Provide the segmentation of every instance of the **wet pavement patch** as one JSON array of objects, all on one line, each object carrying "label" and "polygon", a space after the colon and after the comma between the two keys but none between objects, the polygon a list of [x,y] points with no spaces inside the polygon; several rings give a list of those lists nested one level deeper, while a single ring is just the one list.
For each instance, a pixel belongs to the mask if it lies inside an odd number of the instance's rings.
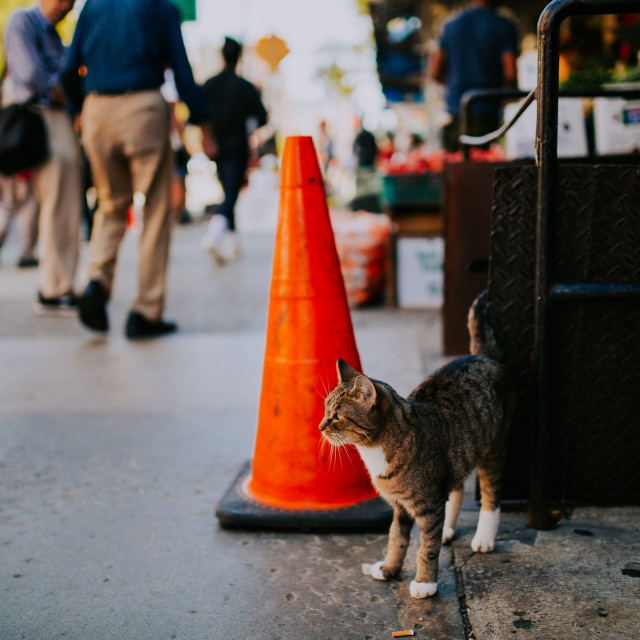
[{"label": "wet pavement patch", "polygon": [[636,578],[640,577],[640,562],[631,562],[621,569],[621,574],[627,576]]},{"label": "wet pavement patch", "polygon": [[522,616],[526,615],[526,612],[513,611],[514,615],[519,617],[513,621],[513,626],[517,629],[531,629],[533,625],[533,621],[525,618]]}]

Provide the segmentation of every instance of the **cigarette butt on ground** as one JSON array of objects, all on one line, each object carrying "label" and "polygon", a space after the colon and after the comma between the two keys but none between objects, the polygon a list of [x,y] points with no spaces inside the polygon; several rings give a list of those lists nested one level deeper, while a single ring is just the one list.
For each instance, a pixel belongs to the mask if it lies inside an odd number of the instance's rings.
[{"label": "cigarette butt on ground", "polygon": [[403,630],[401,631],[396,631],[392,633],[393,638],[394,637],[399,637],[414,636],[414,630]]}]

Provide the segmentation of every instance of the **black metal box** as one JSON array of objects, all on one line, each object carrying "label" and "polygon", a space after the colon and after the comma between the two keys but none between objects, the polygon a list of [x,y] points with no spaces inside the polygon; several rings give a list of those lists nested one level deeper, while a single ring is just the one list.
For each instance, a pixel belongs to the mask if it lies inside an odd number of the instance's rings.
[{"label": "black metal box", "polygon": [[[640,299],[630,297],[601,301],[554,300],[551,309],[551,359],[549,387],[549,483],[552,501],[597,504],[640,504]],[[489,281],[488,312],[505,353],[506,363],[517,385],[518,405],[510,437],[504,499],[521,500],[529,498],[529,454],[533,437],[532,348],[534,328],[534,303],[537,167],[497,168],[495,176]],[[552,283],[609,284],[640,284],[640,173],[638,165],[567,165],[558,167],[557,205],[552,221]]]}]

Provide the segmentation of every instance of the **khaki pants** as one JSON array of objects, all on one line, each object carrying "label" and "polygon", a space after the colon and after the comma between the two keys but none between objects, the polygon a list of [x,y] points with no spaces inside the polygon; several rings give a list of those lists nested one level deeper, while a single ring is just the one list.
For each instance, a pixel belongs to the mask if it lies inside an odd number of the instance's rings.
[{"label": "khaki pants", "polygon": [[35,258],[38,235],[39,213],[39,206],[32,188],[30,178],[0,175],[0,188],[2,195],[2,201],[0,209],[0,248],[4,245],[8,234],[10,225],[15,216],[18,220],[21,258]]},{"label": "khaki pants", "polygon": [[163,314],[170,241],[170,193],[172,170],[172,152],[169,139],[170,115],[168,105],[157,90],[115,96],[90,94],[85,100],[82,113],[82,141],[90,163],[98,200],[98,208],[94,215],[88,280],[99,280],[111,296],[119,247],[127,229],[127,212],[135,192],[142,192],[146,197],[139,251],[138,297],[130,307],[150,320],[159,320]]},{"label": "khaki pants", "polygon": [[32,183],[39,206],[39,222],[40,292],[45,298],[55,298],[72,292],[79,253],[79,229],[82,211],[83,181],[81,149],[70,119],[63,110],[41,109],[46,125],[51,156],[46,163],[32,170]]}]

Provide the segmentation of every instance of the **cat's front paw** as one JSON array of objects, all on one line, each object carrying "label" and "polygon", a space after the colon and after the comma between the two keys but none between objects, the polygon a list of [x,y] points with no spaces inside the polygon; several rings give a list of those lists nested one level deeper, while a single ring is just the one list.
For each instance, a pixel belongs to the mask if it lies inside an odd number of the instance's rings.
[{"label": "cat's front paw", "polygon": [[448,527],[444,527],[443,532],[442,540],[442,544],[450,544],[453,540],[455,536],[455,530],[452,528]]},{"label": "cat's front paw", "polygon": [[374,564],[362,563],[362,573],[365,575],[369,575],[377,580],[387,580],[383,573],[383,561],[380,561]]},{"label": "cat's front paw", "polygon": [[493,551],[495,547],[495,540],[498,529],[500,517],[500,510],[499,508],[494,511],[480,511],[479,519],[475,536],[472,540],[471,547],[474,552],[478,552],[485,553]]},{"label": "cat's front paw", "polygon": [[410,584],[410,594],[413,598],[422,599],[435,595],[437,591],[437,583],[430,583],[418,582],[414,580]]},{"label": "cat's front paw", "polygon": [[484,538],[476,534],[472,540],[471,547],[474,552],[487,553],[493,551],[495,547],[495,539],[488,537]]}]

